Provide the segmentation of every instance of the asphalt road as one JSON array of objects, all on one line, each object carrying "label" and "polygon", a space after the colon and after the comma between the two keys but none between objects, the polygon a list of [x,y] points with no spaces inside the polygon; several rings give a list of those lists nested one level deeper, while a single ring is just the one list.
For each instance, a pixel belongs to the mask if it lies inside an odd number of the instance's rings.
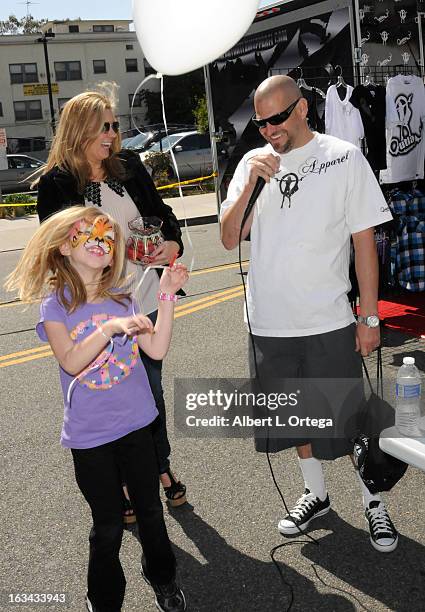
[{"label": "asphalt road", "polygon": [[[237,252],[226,253],[218,241],[218,229],[216,224],[189,228],[195,251],[195,269],[188,286],[188,297],[180,302],[172,344],[165,366],[164,381],[174,469],[187,485],[189,505],[170,512],[164,503],[167,524],[179,563],[179,580],[184,587],[191,612],[283,612],[289,607],[290,593],[271,562],[269,551],[277,544],[294,541],[283,539],[275,528],[284,511],[269,472],[265,456],[255,453],[251,439],[183,439],[173,432],[173,378],[178,377],[243,377],[247,375],[246,334],[242,320],[241,281],[237,266],[223,267],[237,261]],[[56,362],[42,349],[34,331],[38,307],[24,311],[22,304],[3,304],[12,298],[0,288],[0,405],[2,475],[0,553],[1,597],[0,610],[84,610],[85,579],[90,513],[75,484],[70,453],[59,446],[62,410]],[[292,610],[310,612],[350,612],[356,610],[411,612],[424,611],[425,545],[425,474],[413,468],[385,498],[400,535],[398,550],[385,556],[371,548],[362,509],[359,487],[347,457],[324,465],[333,511],[315,522],[311,532],[317,543],[305,539],[299,544],[285,546],[275,553],[285,580],[293,586],[295,599]],[[139,575],[140,547],[133,531],[125,531],[121,556],[128,583],[123,611],[151,612],[155,610],[152,594]],[[276,476],[289,505],[293,504],[304,489],[293,450],[271,456]],[[385,375],[393,377],[404,353],[422,355],[421,367],[424,371],[423,343],[395,334],[386,336]],[[8,593],[67,593],[68,605],[10,605]],[[20,252],[0,253],[1,278],[14,267]],[[192,258],[188,248],[185,261]]]}]

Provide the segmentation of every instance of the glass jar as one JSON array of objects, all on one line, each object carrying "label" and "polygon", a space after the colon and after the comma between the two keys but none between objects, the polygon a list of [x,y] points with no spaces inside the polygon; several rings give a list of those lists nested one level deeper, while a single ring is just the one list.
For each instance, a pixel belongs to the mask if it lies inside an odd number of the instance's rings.
[{"label": "glass jar", "polygon": [[126,243],[127,259],[136,264],[143,265],[147,265],[152,262],[151,253],[164,241],[164,237],[161,231],[162,220],[157,217],[137,217],[127,223],[131,233]]}]

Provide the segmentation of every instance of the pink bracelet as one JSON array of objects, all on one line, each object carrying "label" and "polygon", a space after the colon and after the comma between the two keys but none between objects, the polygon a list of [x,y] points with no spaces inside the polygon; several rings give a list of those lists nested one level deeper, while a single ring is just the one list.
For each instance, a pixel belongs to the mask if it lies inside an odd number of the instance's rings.
[{"label": "pink bracelet", "polygon": [[158,292],[158,299],[161,301],[168,301],[177,302],[178,298],[179,297],[175,294],[170,294],[163,292],[159,291],[161,292]]}]

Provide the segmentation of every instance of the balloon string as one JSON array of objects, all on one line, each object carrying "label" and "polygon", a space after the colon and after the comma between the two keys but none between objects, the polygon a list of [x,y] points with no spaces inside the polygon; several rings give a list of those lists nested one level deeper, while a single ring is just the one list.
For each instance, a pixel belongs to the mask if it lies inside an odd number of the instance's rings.
[{"label": "balloon string", "polygon": [[[107,360],[108,360],[114,349],[114,340],[110,337],[108,348],[104,349],[96,359],[91,363],[93,364],[78,374],[71,382],[69,386],[67,391],[67,395],[66,399],[69,409],[71,409],[71,401],[72,393],[76,385],[80,380],[82,378],[90,373],[95,371],[103,367]],[[103,359],[100,361],[98,361],[99,357],[103,355]]]},{"label": "balloon string", "polygon": [[138,93],[145,83],[154,78],[161,78],[162,81],[162,76],[159,72],[155,74],[151,74],[144,78],[142,82],[140,83],[136,89],[136,90],[133,95],[130,110],[130,114],[131,122],[136,130],[140,133],[143,133],[136,124],[134,117],[134,111],[133,113],[134,104],[136,97]]},{"label": "balloon string", "polygon": [[[140,133],[143,133],[136,124],[133,110],[136,97],[141,88],[150,80],[155,78],[161,80],[161,97],[162,113],[165,131],[167,138],[169,138],[168,126],[165,111],[164,88],[164,81],[162,73],[156,73],[146,76],[138,86],[133,94],[130,111],[131,122],[136,130]],[[189,272],[192,272],[195,262],[195,250],[190,235],[187,220],[187,214],[182,189],[180,184],[178,187],[180,200],[181,200],[183,209],[184,225],[184,229],[186,237],[191,253],[191,261],[189,267]],[[180,183],[180,177],[178,167],[172,147],[170,145],[170,154],[178,182]]]},{"label": "balloon string", "polygon": [[[194,269],[195,257],[194,247],[190,235],[187,222],[187,217],[185,203],[180,181],[180,177],[177,163],[171,143],[169,143],[170,153],[177,179],[179,195],[183,207],[184,227],[186,237],[191,253],[191,261],[189,267],[189,273]],[[167,120],[165,111],[164,88],[164,79],[162,74],[158,73],[157,77],[161,79],[161,98],[162,112],[165,131],[168,139],[169,138]]]}]

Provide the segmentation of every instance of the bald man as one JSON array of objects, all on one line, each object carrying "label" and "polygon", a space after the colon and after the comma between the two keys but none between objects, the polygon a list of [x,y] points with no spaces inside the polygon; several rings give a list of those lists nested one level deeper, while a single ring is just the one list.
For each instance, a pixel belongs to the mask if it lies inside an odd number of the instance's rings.
[{"label": "bald man", "polygon": [[[238,246],[242,220],[250,197],[259,177],[265,179],[265,186],[242,230],[242,239],[251,236],[251,252],[247,294],[247,310],[256,354],[249,343],[251,375],[255,376],[255,360],[260,379],[285,378],[362,378],[361,355],[368,356],[380,343],[378,308],[378,265],[373,226],[389,221],[392,217],[380,188],[367,162],[359,149],[350,143],[310,131],[307,120],[308,104],[294,80],[286,76],[273,76],[260,83],[254,98],[255,114],[252,120],[267,144],[246,154],[238,165],[221,208],[221,237],[226,250]],[[256,437],[256,450],[275,452],[295,446],[306,489],[289,514],[278,523],[278,530],[286,536],[305,530],[311,521],[329,511],[330,504],[320,459],[332,460],[352,453],[353,448],[347,432],[344,437],[320,438],[286,437],[282,434],[267,440]],[[363,496],[365,514],[369,527],[371,544],[377,551],[390,552],[397,547],[398,535],[380,496],[371,494],[357,473]],[[350,236],[354,242],[356,271],[360,293],[360,315],[356,324],[347,296],[349,289]],[[310,400],[309,411],[320,410],[319,400]],[[361,402],[363,394],[359,392],[356,402]]]}]

